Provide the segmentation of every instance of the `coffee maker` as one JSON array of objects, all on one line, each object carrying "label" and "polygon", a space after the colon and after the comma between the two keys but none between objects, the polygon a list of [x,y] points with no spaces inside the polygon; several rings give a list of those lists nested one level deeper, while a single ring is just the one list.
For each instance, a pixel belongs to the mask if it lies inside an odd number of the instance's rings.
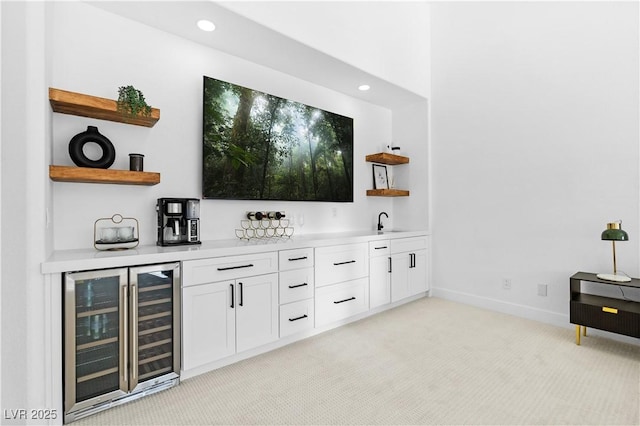
[{"label": "coffee maker", "polygon": [[162,246],[200,244],[199,236],[200,230],[199,218],[200,208],[198,199],[188,198],[159,198],[156,205],[157,217],[157,245]]}]

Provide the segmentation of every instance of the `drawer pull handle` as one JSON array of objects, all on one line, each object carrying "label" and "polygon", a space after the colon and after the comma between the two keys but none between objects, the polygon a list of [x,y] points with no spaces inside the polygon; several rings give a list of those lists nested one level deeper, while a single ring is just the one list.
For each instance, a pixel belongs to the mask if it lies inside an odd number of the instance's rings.
[{"label": "drawer pull handle", "polygon": [[309,317],[306,314],[305,315],[295,318],[290,318],[289,321],[291,322],[303,319]]},{"label": "drawer pull handle", "polygon": [[382,249],[386,249],[389,247],[385,246],[381,246],[379,247],[374,247],[374,250]]},{"label": "drawer pull handle", "polygon": [[246,264],[248,265],[244,265],[228,267],[217,268],[218,271],[222,271],[238,269],[253,267],[255,265],[251,264]]},{"label": "drawer pull handle", "polygon": [[296,288],[306,286],[309,284],[307,283],[301,283],[303,284],[291,285],[287,287],[291,289]]},{"label": "drawer pull handle", "polygon": [[333,263],[334,266],[345,265],[345,264],[356,263],[356,260],[351,260],[349,261]]},{"label": "drawer pull handle", "polygon": [[602,307],[602,311],[605,312],[616,314],[618,313],[618,309],[609,307]]},{"label": "drawer pull handle", "polygon": [[339,301],[335,301],[332,303],[337,304],[338,304],[353,300],[357,299],[355,298],[357,297],[353,297]]},{"label": "drawer pull handle", "polygon": [[303,257],[291,258],[287,259],[290,261],[294,261],[305,260],[309,257],[306,256],[301,256]]}]

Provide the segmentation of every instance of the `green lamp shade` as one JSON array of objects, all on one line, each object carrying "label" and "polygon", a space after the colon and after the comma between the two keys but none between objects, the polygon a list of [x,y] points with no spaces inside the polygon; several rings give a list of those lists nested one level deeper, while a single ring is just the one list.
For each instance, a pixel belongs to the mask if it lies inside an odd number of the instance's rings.
[{"label": "green lamp shade", "polygon": [[607,229],[601,233],[601,240],[616,241],[628,241],[628,234],[624,230],[620,229],[620,223],[616,222],[607,224]]}]

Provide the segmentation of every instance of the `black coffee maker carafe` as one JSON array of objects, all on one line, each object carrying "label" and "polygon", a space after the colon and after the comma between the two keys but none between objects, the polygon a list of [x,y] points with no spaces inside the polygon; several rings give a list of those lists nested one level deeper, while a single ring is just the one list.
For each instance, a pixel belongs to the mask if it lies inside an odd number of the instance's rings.
[{"label": "black coffee maker carafe", "polygon": [[156,205],[157,217],[157,245],[164,246],[192,244],[200,244],[199,235],[199,200],[191,198],[159,198]]}]

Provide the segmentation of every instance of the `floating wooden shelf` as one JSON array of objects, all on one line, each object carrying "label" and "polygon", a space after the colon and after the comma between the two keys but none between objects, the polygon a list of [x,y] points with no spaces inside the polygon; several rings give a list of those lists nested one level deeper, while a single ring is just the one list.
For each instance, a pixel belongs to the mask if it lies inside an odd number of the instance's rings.
[{"label": "floating wooden shelf", "polygon": [[408,190],[392,189],[371,189],[366,191],[367,196],[381,196],[392,197],[405,196],[409,196],[410,194]]},{"label": "floating wooden shelf", "polygon": [[131,116],[123,113],[117,110],[117,102],[114,100],[87,95],[53,88],[49,88],[49,95],[50,103],[54,112],[87,117],[142,126],[149,127],[153,127],[160,118],[160,110],[153,107],[150,116]]},{"label": "floating wooden shelf", "polygon": [[[390,165],[400,165],[409,163],[409,158],[403,156],[387,153],[375,153],[377,154],[366,155],[366,161],[369,162]],[[409,196],[410,194],[408,190],[392,189],[371,189],[366,192],[366,196],[381,196],[390,197]]]},{"label": "floating wooden shelf", "polygon": [[409,163],[409,158],[403,156],[387,153],[375,153],[377,154],[366,155],[366,162],[382,163],[380,164],[395,165],[405,164]]},{"label": "floating wooden shelf", "polygon": [[59,182],[73,182],[94,183],[117,184],[144,185],[149,186],[158,184],[160,181],[160,173],[123,170],[117,170],[64,166],[49,165],[49,171],[50,179]]}]

